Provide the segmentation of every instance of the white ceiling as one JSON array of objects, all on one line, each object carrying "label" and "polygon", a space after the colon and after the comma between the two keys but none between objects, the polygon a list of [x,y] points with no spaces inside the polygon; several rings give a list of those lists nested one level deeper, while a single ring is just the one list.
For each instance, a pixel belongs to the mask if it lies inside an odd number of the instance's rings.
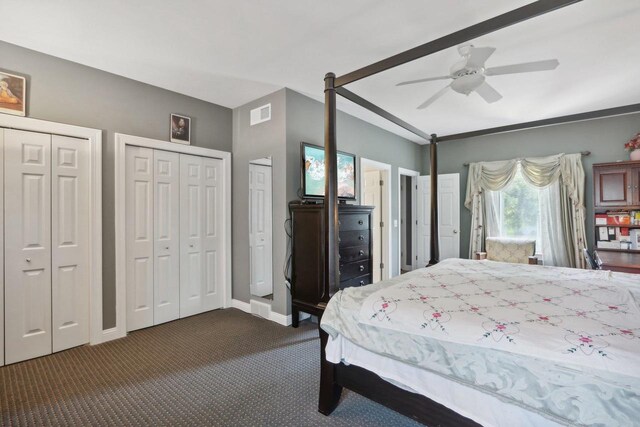
[{"label": "white ceiling", "polygon": [[[399,3],[385,0],[266,0],[191,0],[185,1],[149,0],[56,1],[44,0],[0,0],[2,8],[1,40],[232,108],[286,86],[320,100],[323,98],[323,75],[330,70],[340,75],[415,46],[492,17],[530,2],[525,0],[405,0]],[[459,58],[455,47],[349,85],[349,89],[429,133],[444,135],[640,102],[640,39],[638,35],[640,4],[637,0],[586,0],[580,3],[472,41],[477,46],[492,46],[498,48],[486,66],[558,58],[561,64],[555,71],[490,77],[490,82],[505,98],[489,105],[473,93],[468,97],[451,91],[427,109],[419,111],[414,108],[447,83],[439,81],[404,87],[393,86],[400,81],[447,74],[450,65]],[[425,142],[344,100],[338,104],[341,109],[415,141]]]}]

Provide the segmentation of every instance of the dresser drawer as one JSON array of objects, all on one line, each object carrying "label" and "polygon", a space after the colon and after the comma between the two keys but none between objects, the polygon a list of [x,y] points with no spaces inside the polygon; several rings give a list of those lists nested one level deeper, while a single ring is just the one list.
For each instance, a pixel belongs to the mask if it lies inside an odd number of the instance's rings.
[{"label": "dresser drawer", "polygon": [[346,280],[369,273],[369,268],[370,260],[368,259],[366,260],[360,261],[342,264],[340,266],[340,281]]},{"label": "dresser drawer", "polygon": [[360,231],[341,231],[339,234],[339,248],[357,246],[369,245],[369,230],[362,230]]},{"label": "dresser drawer", "polygon": [[339,230],[342,231],[365,230],[369,229],[369,214],[349,214],[347,215],[339,215]]},{"label": "dresser drawer", "polygon": [[362,286],[367,285],[371,283],[371,276],[372,275],[368,274],[367,275],[359,276],[348,280],[342,281],[341,281],[339,286],[341,290],[342,289],[349,287],[358,286]]},{"label": "dresser drawer", "polygon": [[369,246],[357,246],[351,247],[341,248],[339,252],[339,257],[340,263],[346,263],[368,259],[370,256],[369,250]]}]

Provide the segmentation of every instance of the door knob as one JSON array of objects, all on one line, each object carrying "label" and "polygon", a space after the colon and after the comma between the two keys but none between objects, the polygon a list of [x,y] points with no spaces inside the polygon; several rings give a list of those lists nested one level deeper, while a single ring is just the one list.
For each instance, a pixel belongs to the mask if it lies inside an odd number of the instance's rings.
[{"label": "door knob", "polygon": [[458,230],[454,229],[453,232],[455,234],[459,233],[458,232]]},{"label": "door knob", "polygon": [[192,248],[195,246],[192,244],[191,244],[188,246]]},{"label": "door knob", "polygon": [[26,262],[30,263],[31,262],[31,258],[26,258]]},{"label": "door knob", "polygon": [[168,246],[164,248],[167,250],[168,250],[171,248]]}]

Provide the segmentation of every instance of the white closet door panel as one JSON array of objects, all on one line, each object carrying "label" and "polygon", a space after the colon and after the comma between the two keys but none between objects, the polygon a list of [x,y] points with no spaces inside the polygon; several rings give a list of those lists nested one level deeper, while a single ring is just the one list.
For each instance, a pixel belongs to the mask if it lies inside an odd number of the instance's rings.
[{"label": "white closet door panel", "polygon": [[265,297],[273,292],[272,265],[272,176],[270,166],[249,164],[249,185],[249,210],[250,214],[249,225],[250,265],[250,287],[251,295]]},{"label": "white closet door panel", "polygon": [[180,154],[180,317],[185,317],[202,312],[203,302],[203,255],[202,251],[204,226],[203,205],[203,162],[202,157]]},{"label": "white closet door panel", "polygon": [[51,180],[50,135],[12,130],[4,130],[5,206],[5,362],[11,363],[51,353],[52,347],[51,316]]},{"label": "white closet door panel", "polygon": [[180,239],[179,206],[180,177],[179,173],[180,157],[178,153],[155,150],[154,155],[155,172],[154,177],[154,280],[154,324],[158,324],[179,318],[180,286]]},{"label": "white closet door panel", "polygon": [[224,236],[221,227],[221,220],[223,215],[222,184],[222,169],[223,163],[221,159],[202,158],[203,170],[203,180],[204,202],[202,215],[203,225],[202,247],[203,259],[203,274],[202,290],[203,300],[202,311],[207,311],[223,307],[223,298],[222,291],[224,284],[223,266],[224,260],[224,255],[221,250]]},{"label": "white closet door panel", "polygon": [[52,181],[51,189],[52,259],[52,309],[53,351],[59,351],[87,343],[89,339],[89,158],[89,146],[86,140],[53,135],[51,147]]},{"label": "white closet door panel", "polygon": [[130,331],[154,325],[154,269],[153,265],[154,239],[154,220],[153,159],[154,155],[153,150],[139,147],[126,146],[126,182],[125,186],[126,224],[126,278],[127,300],[127,330]]},{"label": "white closet door panel", "polygon": [[[0,197],[0,241],[3,244],[0,244],[0,366],[4,366],[4,287],[4,208],[3,204],[4,200],[4,197]],[[0,188],[4,188],[4,129],[0,128]]]}]

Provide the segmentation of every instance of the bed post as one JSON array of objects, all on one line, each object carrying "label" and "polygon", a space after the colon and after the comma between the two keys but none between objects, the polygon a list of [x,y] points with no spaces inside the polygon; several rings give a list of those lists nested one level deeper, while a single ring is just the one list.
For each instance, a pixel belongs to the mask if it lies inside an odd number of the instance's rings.
[{"label": "bed post", "polygon": [[430,258],[428,266],[431,266],[437,264],[439,260],[439,252],[438,201],[438,179],[437,156],[437,134],[431,134],[430,153],[430,166],[431,198],[430,203],[431,207],[430,216],[431,237],[430,246]]},{"label": "bed post", "polygon": [[[336,135],[336,101],[335,74],[327,73],[325,78],[325,197],[324,201],[325,247],[324,283],[322,301],[325,305],[329,300],[332,292],[339,281],[338,276],[338,215],[337,192],[337,158]],[[342,389],[336,382],[335,373],[336,365],[327,361],[325,355],[325,349],[328,339],[328,334],[320,328],[320,318],[319,320],[319,328],[321,351],[321,373],[318,411],[325,415],[329,415],[335,408],[339,401]]]}]

